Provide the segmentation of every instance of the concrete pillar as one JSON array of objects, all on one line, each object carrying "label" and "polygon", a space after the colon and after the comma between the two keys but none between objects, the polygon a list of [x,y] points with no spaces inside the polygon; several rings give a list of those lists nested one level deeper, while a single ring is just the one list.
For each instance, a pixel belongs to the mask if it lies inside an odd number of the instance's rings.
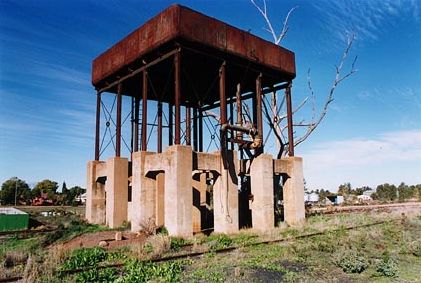
[{"label": "concrete pillar", "polygon": [[164,201],[165,209],[164,218],[165,226],[171,236],[191,236],[193,232],[192,219],[192,148],[189,146],[174,145],[169,147],[166,153],[170,159],[169,166],[165,170],[165,190]]},{"label": "concrete pillar", "polygon": [[158,173],[156,177],[156,184],[155,182],[156,187],[155,191],[156,193],[156,204],[155,209],[156,209],[155,213],[156,217],[156,225],[159,227],[165,226],[164,220],[165,210],[164,198],[165,190],[165,173]]},{"label": "concrete pillar", "polygon": [[107,160],[107,179],[105,187],[106,187],[106,223],[110,228],[114,228],[118,227],[122,225],[124,221],[127,221],[128,211],[128,159],[119,157],[112,157]]},{"label": "concrete pillar", "polygon": [[274,206],[273,165],[273,160],[271,155],[267,154],[261,154],[252,161],[250,170],[251,186],[251,192],[253,196],[253,200],[251,204],[252,216],[252,228],[263,231],[274,228],[275,223]]},{"label": "concrete pillar", "polygon": [[131,229],[133,231],[140,231],[147,225],[156,225],[156,212],[155,208],[156,204],[156,180],[145,177],[145,157],[154,153],[151,152],[139,151],[132,154],[132,162],[133,166],[132,175],[132,204]]},{"label": "concrete pillar", "polygon": [[229,165],[229,169],[225,170],[223,166],[222,160],[220,152],[215,153],[220,159],[219,167],[218,170],[220,174],[214,185],[213,192],[214,224],[214,232],[219,233],[236,233],[239,229],[238,200],[239,196],[237,186],[238,182],[237,175],[238,170],[237,153],[236,151],[227,151],[227,158]]},{"label": "concrete pillar", "polygon": [[286,160],[286,172],[289,177],[284,184],[283,189],[284,208],[285,222],[290,225],[297,225],[303,222],[305,218],[304,193],[303,162],[301,157],[287,157]]},{"label": "concrete pillar", "polygon": [[107,165],[103,162],[99,161],[89,161],[87,164],[87,195],[85,217],[89,223],[98,224],[102,225],[105,224],[105,189],[103,184],[97,182],[98,177],[103,177],[98,175],[99,167],[104,167]]},{"label": "concrete pillar", "polygon": [[192,216],[193,228],[193,232],[199,232],[203,229],[202,226],[202,219],[204,219],[204,215],[206,212],[207,207],[206,206],[206,191],[207,187],[206,180],[206,173],[201,172],[197,172],[193,177],[192,185],[193,187],[193,195],[192,193],[193,199]]}]

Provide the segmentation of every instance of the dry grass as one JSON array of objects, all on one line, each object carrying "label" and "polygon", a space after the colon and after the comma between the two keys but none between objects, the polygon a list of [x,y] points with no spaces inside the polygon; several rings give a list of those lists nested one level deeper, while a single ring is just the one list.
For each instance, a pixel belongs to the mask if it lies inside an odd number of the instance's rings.
[{"label": "dry grass", "polygon": [[28,257],[28,256],[27,252],[23,251],[9,251],[5,253],[4,259],[3,266],[7,268],[13,267],[20,264],[25,263]]},{"label": "dry grass", "polygon": [[153,218],[149,218],[148,220],[144,221],[141,223],[140,224],[141,227],[143,232],[147,235],[155,235],[158,228],[155,223],[155,219]]},{"label": "dry grass", "polygon": [[[28,283],[37,282],[50,282],[54,278],[54,274],[56,267],[62,264],[65,258],[65,251],[61,245],[55,246],[49,249],[47,253],[41,256],[29,256],[23,273],[23,277],[22,282]],[[39,275],[42,274],[42,277]]]},{"label": "dry grass", "polygon": [[132,247],[132,250],[137,257],[143,259],[153,259],[158,258],[170,250],[171,246],[171,241],[170,237],[166,235],[159,234],[157,235],[153,235],[147,238],[145,242],[141,245],[136,245]]}]

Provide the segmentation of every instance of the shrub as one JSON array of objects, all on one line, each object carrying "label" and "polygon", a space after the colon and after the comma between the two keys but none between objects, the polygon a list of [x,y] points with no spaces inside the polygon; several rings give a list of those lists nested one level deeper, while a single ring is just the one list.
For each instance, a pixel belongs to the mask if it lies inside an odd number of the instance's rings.
[{"label": "shrub", "polygon": [[155,235],[148,237],[143,247],[143,249],[150,258],[156,258],[160,257],[164,254],[170,250],[171,245],[171,241],[169,237],[164,235],[158,234],[159,235]]},{"label": "shrub", "polygon": [[113,268],[106,268],[104,269],[93,269],[79,273],[76,277],[76,282],[84,283],[91,282],[114,282],[118,277],[117,270]]},{"label": "shrub", "polygon": [[419,257],[421,257],[421,241],[419,240],[415,240],[417,241],[413,241],[410,245],[410,250],[413,255]]},{"label": "shrub", "polygon": [[95,266],[99,263],[103,261],[107,258],[107,254],[105,250],[99,247],[93,248],[86,248],[74,250],[69,258],[62,265],[62,269],[73,269],[82,268],[90,266]]},{"label": "shrub", "polygon": [[164,281],[165,282],[174,282],[179,280],[180,275],[182,271],[182,262],[178,261],[172,262],[167,262],[162,264],[158,264],[149,262],[142,262],[138,260],[131,260],[126,263],[124,270],[124,275],[119,282],[147,282],[152,281],[158,279],[162,279],[158,282]]},{"label": "shrub", "polygon": [[171,237],[170,249],[174,251],[179,251],[182,246],[186,245],[186,240],[185,240],[182,238],[175,237]]},{"label": "shrub", "polygon": [[348,251],[341,252],[336,256],[335,260],[335,264],[343,270],[344,272],[349,273],[360,273],[364,271],[369,265],[369,263],[367,259],[364,255],[364,254],[351,250],[346,250]]},{"label": "shrub", "polygon": [[228,235],[222,234],[212,234],[214,235],[210,235],[207,240],[210,245],[210,249],[212,250],[216,250],[226,248],[232,245],[233,241]]},{"label": "shrub", "polygon": [[382,260],[378,263],[376,271],[383,275],[383,276],[390,277],[396,277],[398,272],[397,264],[396,260],[387,255],[385,256],[384,256]]}]

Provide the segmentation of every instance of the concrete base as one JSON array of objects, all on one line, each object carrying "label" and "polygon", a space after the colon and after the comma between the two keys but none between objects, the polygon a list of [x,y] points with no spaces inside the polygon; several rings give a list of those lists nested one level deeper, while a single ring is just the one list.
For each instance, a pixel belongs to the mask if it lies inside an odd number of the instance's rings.
[{"label": "concrete base", "polygon": [[213,190],[214,225],[214,232],[219,233],[233,233],[238,232],[239,228],[238,201],[239,197],[237,188],[238,180],[237,176],[238,168],[237,151],[227,151],[227,158],[229,165],[229,170],[225,170],[223,166],[222,159],[219,152],[214,154],[220,158],[218,170],[220,174],[219,178],[216,179]]},{"label": "concrete base", "polygon": [[206,205],[206,196],[207,190],[206,177],[206,173],[201,173],[199,172],[195,174],[194,173],[192,182],[193,188],[193,203],[192,212],[193,232],[195,233],[199,232],[203,229],[202,225],[204,220],[207,208]]},{"label": "concrete base", "polygon": [[133,215],[131,215],[131,229],[133,232],[142,230],[145,226],[156,225],[156,181],[153,179],[145,177],[144,167],[145,163],[145,157],[152,154],[151,152],[136,152],[132,154],[132,162],[133,166],[132,175],[132,211]]},{"label": "concrete base", "polygon": [[105,224],[105,188],[103,183],[97,182],[99,177],[104,177],[105,182],[105,176],[98,175],[105,170],[101,167],[106,167],[105,162],[97,161],[89,161],[87,164],[87,192],[86,209],[86,213],[85,217],[89,223],[98,224],[102,225]]},{"label": "concrete base", "polygon": [[121,226],[127,220],[128,212],[128,158],[112,157],[107,160],[107,180],[105,185],[106,191],[106,224],[111,228],[116,228]]},{"label": "concrete base", "polygon": [[159,173],[156,177],[156,207],[155,205],[156,213],[155,211],[156,219],[156,224],[159,228],[160,227],[164,226],[165,206],[164,202],[165,186],[165,174],[163,173]]},{"label": "concrete base", "polygon": [[251,186],[251,192],[253,196],[253,200],[251,204],[252,216],[252,225],[254,229],[265,231],[274,228],[275,224],[274,203],[273,162],[272,156],[268,154],[261,154],[253,160],[250,168]]},{"label": "concrete base", "polygon": [[145,162],[145,169],[146,175],[151,175],[155,178],[157,173],[165,172],[164,217],[164,224],[168,231],[169,235],[174,236],[190,236],[193,234],[192,217],[192,148],[189,146],[174,145],[169,147],[166,152],[160,154],[156,154],[146,157]]},{"label": "concrete base", "polygon": [[301,224],[305,219],[304,191],[303,163],[301,157],[287,157],[286,160],[286,172],[289,177],[284,184],[283,188],[284,208],[285,221],[288,225],[292,225],[292,226]]}]

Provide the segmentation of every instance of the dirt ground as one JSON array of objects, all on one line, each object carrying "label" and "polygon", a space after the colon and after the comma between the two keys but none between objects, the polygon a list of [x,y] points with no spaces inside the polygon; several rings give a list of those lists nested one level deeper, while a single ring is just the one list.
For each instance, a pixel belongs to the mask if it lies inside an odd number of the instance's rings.
[{"label": "dirt ground", "polygon": [[[111,231],[103,231],[97,232],[84,234],[76,237],[64,243],[60,244],[65,250],[71,250],[77,248],[86,248],[98,246],[100,242],[106,242],[107,244],[104,248],[110,249],[137,244],[143,244],[146,239],[146,235],[142,233],[123,232]],[[122,233],[122,240],[118,241],[115,240],[116,233]]]}]

